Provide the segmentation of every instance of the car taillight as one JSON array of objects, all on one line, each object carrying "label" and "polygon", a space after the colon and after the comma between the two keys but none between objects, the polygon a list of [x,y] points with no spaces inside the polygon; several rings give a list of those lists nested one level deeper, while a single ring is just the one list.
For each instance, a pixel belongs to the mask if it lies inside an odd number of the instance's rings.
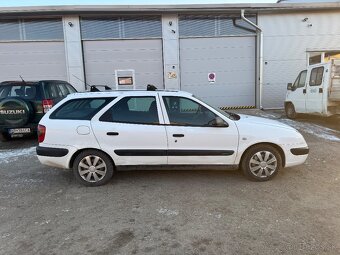
[{"label": "car taillight", "polygon": [[43,111],[45,113],[46,113],[52,108],[53,104],[53,100],[51,99],[45,99],[42,101]]},{"label": "car taillight", "polygon": [[41,143],[44,141],[46,132],[46,127],[42,125],[39,124],[38,127],[38,142]]}]

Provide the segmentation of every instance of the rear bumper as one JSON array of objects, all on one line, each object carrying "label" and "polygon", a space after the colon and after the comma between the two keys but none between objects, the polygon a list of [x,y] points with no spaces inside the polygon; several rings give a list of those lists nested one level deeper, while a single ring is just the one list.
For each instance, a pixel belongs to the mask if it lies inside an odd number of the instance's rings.
[{"label": "rear bumper", "polygon": [[74,153],[79,150],[75,147],[71,146],[59,146],[48,144],[43,144],[43,143],[36,147],[37,156],[39,160],[42,164],[54,167],[67,169],[70,168],[70,163],[71,159],[74,154]]},{"label": "rear bumper", "polygon": [[37,146],[36,148],[36,152],[38,156],[58,157],[62,157],[67,155],[69,151],[68,149],[62,148],[55,148],[47,147]]}]

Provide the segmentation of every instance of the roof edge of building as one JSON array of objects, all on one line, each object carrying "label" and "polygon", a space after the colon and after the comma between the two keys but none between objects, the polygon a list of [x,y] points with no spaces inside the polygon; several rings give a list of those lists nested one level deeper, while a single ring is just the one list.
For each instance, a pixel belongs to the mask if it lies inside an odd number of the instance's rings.
[{"label": "roof edge of building", "polygon": [[71,5],[49,6],[34,6],[12,7],[0,7],[0,14],[32,14],[39,13],[43,14],[68,13],[93,13],[122,12],[141,12],[139,11],[148,12],[192,12],[221,11],[233,11],[243,9],[261,12],[294,11],[340,9],[340,2],[318,3],[279,3],[263,4],[259,3],[239,4],[199,4],[167,5]]}]

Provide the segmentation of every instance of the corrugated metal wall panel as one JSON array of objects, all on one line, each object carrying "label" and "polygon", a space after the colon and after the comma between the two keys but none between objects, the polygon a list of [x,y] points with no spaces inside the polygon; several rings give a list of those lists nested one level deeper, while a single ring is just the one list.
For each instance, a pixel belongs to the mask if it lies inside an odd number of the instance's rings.
[{"label": "corrugated metal wall panel", "polygon": [[63,29],[62,20],[53,18],[54,19],[22,19],[4,20],[0,20],[0,41],[20,41],[31,40],[36,41],[47,40],[63,40]]},{"label": "corrugated metal wall panel", "polygon": [[[239,18],[229,16],[225,15],[179,15],[179,34],[181,38],[188,37],[215,37],[224,36],[247,35],[255,35],[256,33],[254,29],[248,24]],[[256,17],[252,16],[249,19],[256,23]]]},{"label": "corrugated metal wall panel", "polygon": [[67,80],[65,53],[64,44],[63,42],[22,42],[10,43],[0,42],[0,81],[9,80],[20,80],[19,74],[26,80],[53,79]]},{"label": "corrugated metal wall panel", "polygon": [[[322,50],[336,49],[340,50],[340,26],[335,24],[340,24],[340,12],[314,13],[309,13],[274,14],[262,14],[258,16],[258,20],[259,26],[263,29],[264,39],[264,73],[263,100],[263,107],[267,108],[276,107],[282,107],[285,99],[287,83],[293,82],[300,71],[306,68],[307,62],[307,50]],[[307,21],[303,21],[306,17]]]},{"label": "corrugated metal wall panel", "polygon": [[151,39],[149,40],[116,40],[94,41],[83,41],[83,46],[85,65],[86,80],[89,84],[106,85],[113,87],[115,87],[115,79],[114,74],[116,69],[135,69],[136,85],[136,89],[145,89],[148,84],[153,84],[159,88],[163,88],[163,71],[162,48],[162,41],[159,39]]},{"label": "corrugated metal wall panel", "polygon": [[[181,77],[181,90],[191,92],[211,104],[219,107],[232,106],[255,106],[255,37],[230,37],[226,38],[200,38],[180,39],[180,55]],[[208,83],[208,73],[216,72],[216,83]]]},{"label": "corrugated metal wall panel", "polygon": [[135,17],[121,17],[99,18],[81,18],[81,31],[83,40],[108,39],[115,39],[156,38],[161,38],[162,35],[161,18],[160,16],[139,16]]}]

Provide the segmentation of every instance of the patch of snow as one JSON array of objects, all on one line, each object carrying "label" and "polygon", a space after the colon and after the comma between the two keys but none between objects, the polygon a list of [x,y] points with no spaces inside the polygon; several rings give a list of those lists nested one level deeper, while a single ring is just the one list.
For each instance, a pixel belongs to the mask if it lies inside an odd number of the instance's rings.
[{"label": "patch of snow", "polygon": [[36,147],[30,147],[28,148],[20,149],[4,150],[0,150],[0,163],[7,163],[18,160],[19,157],[25,156],[36,155]]},{"label": "patch of snow", "polygon": [[176,210],[172,210],[164,208],[159,208],[161,209],[157,209],[158,213],[168,216],[176,216],[180,213]]},{"label": "patch of snow", "polygon": [[222,214],[218,213],[219,214],[208,213],[209,216],[212,216],[218,219],[220,219],[222,216]]},{"label": "patch of snow", "polygon": [[327,140],[340,142],[340,132],[332,129],[321,126],[316,124],[303,122],[300,122],[288,119],[281,119],[279,121],[291,126],[303,132],[314,135],[318,137]]}]

